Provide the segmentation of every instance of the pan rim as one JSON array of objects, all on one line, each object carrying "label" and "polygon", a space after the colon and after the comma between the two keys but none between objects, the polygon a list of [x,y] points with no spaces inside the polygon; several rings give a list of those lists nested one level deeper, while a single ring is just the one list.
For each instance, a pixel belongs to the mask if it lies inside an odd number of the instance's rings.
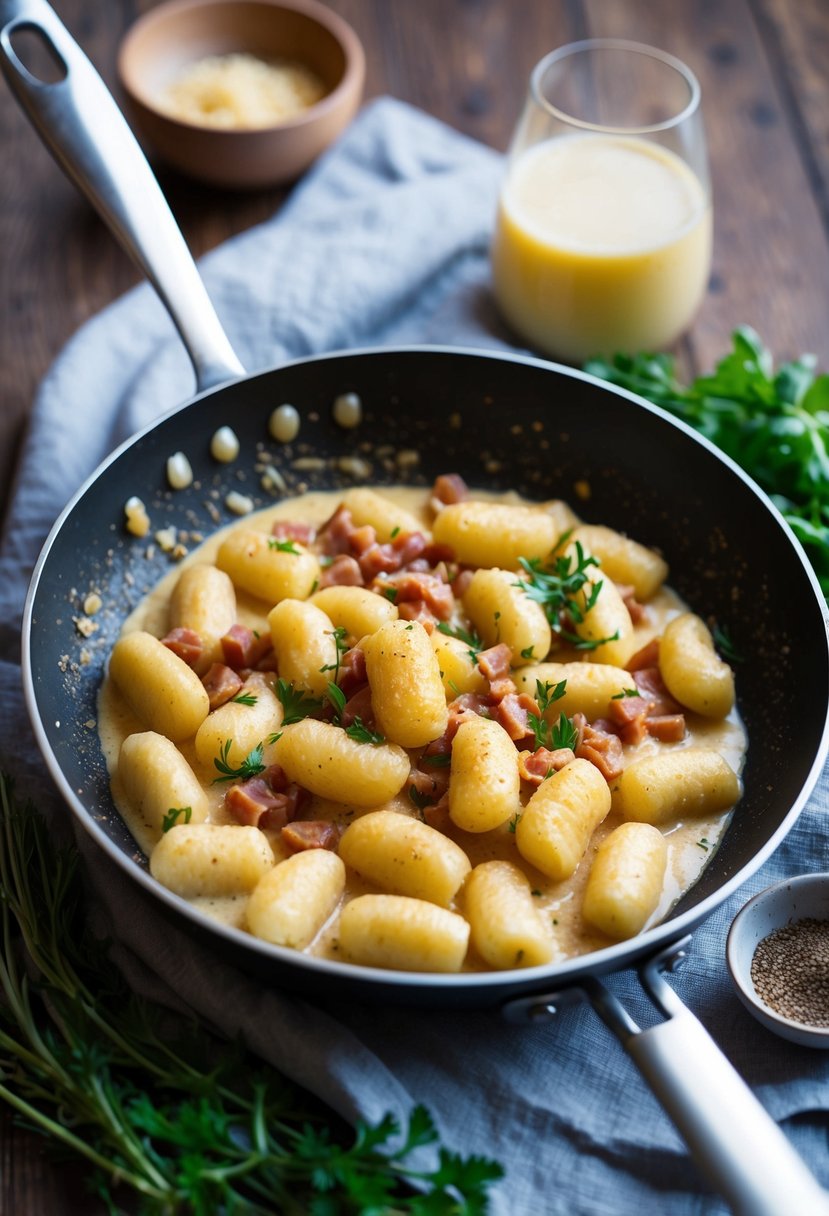
[{"label": "pan rim", "polygon": [[424,344],[343,349],[289,360],[207,389],[165,411],[116,447],[94,470],[64,506],[48,533],[31,575],[24,606],[21,631],[23,689],[26,706],[38,746],[61,797],[77,821],[104,852],[127,876],[179,917],[191,922],[196,931],[215,935],[266,962],[279,962],[322,979],[347,980],[361,988],[368,999],[373,988],[383,988],[386,1000],[390,989],[442,992],[541,991],[544,986],[577,986],[581,976],[622,970],[687,935],[718,908],[764,864],[791,829],[811,795],[829,753],[829,699],[825,711],[820,742],[800,791],[775,831],[742,867],[697,905],[678,916],[671,916],[636,937],[561,962],[508,971],[454,973],[450,974],[393,971],[319,958],[266,943],[239,929],[216,922],[161,885],[131,859],[108,836],[70,785],[50,744],[38,704],[32,664],[31,641],[34,607],[43,571],[56,540],[69,516],[106,469],[150,432],[199,401],[239,384],[296,366],[332,360],[413,354],[459,356],[531,366],[589,383],[629,402],[684,432],[738,477],[787,536],[811,585],[824,622],[824,662],[829,668],[829,617],[816,576],[800,544],[771,500],[732,459],[685,423],[632,392],[583,371],[533,356],[482,348]]}]

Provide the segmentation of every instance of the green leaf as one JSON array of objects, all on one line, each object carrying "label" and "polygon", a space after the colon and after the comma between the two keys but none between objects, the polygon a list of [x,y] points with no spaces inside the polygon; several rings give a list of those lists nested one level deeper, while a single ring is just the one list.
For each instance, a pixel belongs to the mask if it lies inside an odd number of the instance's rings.
[{"label": "green leaf", "polygon": [[266,769],[263,760],[264,746],[262,742],[256,745],[236,768],[229,765],[228,761],[232,740],[228,739],[222,742],[220,750],[220,758],[214,758],[214,766],[221,775],[213,779],[213,784],[234,780],[245,780],[257,776]]}]

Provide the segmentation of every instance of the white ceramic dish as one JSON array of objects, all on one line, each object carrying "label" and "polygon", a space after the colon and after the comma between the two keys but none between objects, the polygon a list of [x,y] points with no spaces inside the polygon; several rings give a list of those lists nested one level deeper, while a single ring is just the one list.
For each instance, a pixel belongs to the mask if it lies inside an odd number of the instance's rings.
[{"label": "white ceramic dish", "polygon": [[774,930],[803,919],[829,920],[829,872],[804,875],[781,881],[754,896],[735,917],[728,936],[726,952],[727,964],[739,998],[748,1010],[768,1029],[783,1037],[805,1046],[829,1049],[829,1027],[815,1027],[783,1016],[768,1005],[757,992],[751,977],[751,963],[758,943]]}]

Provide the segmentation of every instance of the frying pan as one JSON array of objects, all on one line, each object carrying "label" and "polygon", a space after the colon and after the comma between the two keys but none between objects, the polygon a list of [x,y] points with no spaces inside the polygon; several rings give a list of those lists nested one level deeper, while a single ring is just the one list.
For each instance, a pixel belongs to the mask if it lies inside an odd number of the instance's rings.
[{"label": "frying pan", "polygon": [[[246,377],[224,334],[151,171],[103,83],[44,0],[0,0],[0,64],[15,95],[47,145],[149,276],[167,306],[193,361],[199,393],[117,449],[81,488],[59,517],[37,562],[25,608],[23,658],[27,704],[47,766],[75,817],[101,848],[173,919],[261,979],[313,995],[497,1010],[519,1023],[550,1017],[565,1000],[588,999],[622,1042],[684,1136],[694,1157],[738,1212],[759,1216],[829,1213],[827,1195],[664,977],[683,955],[688,934],[760,866],[792,826],[819,775],[828,747],[829,651],[825,605],[808,563],[777,512],[747,477],[703,439],[646,402],[576,371],[537,359],[440,348],[352,351],[305,359]],[[259,488],[263,445],[290,493],[353,484],[342,458],[357,455],[371,466],[365,480],[377,484],[400,482],[400,467],[387,452],[417,453],[417,463],[405,462],[407,481],[427,487],[438,473],[458,470],[470,484],[573,499],[579,483],[591,488],[579,511],[589,520],[615,524],[668,556],[673,586],[693,605],[725,627],[748,660],[739,669],[739,705],[750,741],[742,803],[708,868],[663,923],[638,937],[563,963],[519,971],[441,976],[388,972],[307,958],[207,921],[153,879],[111,800],[107,773],[95,732],[88,729],[109,650],[136,601],[170,566],[120,531],[125,498],[139,494],[156,523],[209,533],[226,492],[242,484],[261,506],[273,500]],[[663,1020],[643,1031],[601,983],[601,975],[632,965]],[[15,52],[10,35],[23,28],[36,33],[63,68],[63,80],[47,86],[29,74]],[[77,652],[71,597],[95,587],[104,601],[86,665],[63,660]],[[296,443],[267,451],[267,419],[275,404],[293,401],[303,419]],[[240,437],[242,457],[229,473],[207,454],[211,434],[229,422]],[[345,390],[360,393],[366,416],[357,432],[343,432],[331,418],[331,402]],[[188,452],[196,476],[191,487],[171,495],[163,478],[166,458],[178,449]]]}]

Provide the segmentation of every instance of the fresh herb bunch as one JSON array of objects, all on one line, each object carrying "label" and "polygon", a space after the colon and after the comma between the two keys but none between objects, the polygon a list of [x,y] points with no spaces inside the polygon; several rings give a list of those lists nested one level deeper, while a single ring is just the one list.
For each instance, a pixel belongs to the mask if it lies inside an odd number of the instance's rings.
[{"label": "fresh herb bunch", "polygon": [[733,350],[718,363],[714,372],[683,386],[676,378],[674,357],[663,354],[617,354],[613,360],[591,359],[584,370],[637,393],[674,414],[702,433],[738,463],[775,502],[809,555],[825,596],[829,597],[829,374],[816,375],[814,356],[806,355],[775,370],[772,356],[756,333],[749,327],[742,327],[732,334]]},{"label": "fresh herb bunch", "polygon": [[463,1158],[441,1147],[434,1171],[417,1170],[406,1164],[412,1150],[438,1142],[434,1125],[423,1107],[414,1108],[400,1148],[389,1147],[401,1131],[389,1114],[373,1127],[360,1122],[353,1134],[313,1098],[294,1090],[278,1073],[232,1044],[218,1050],[215,1041],[194,1024],[169,1026],[170,1015],[128,992],[104,945],[86,933],[75,855],[56,850],[34,806],[14,805],[10,780],[0,773],[0,885],[3,944],[0,959],[0,1095],[26,1125],[48,1136],[56,1147],[88,1163],[92,1190],[114,1216],[125,1188],[137,1194],[140,1212],[157,1216],[372,1216],[399,1213],[415,1216],[484,1216],[489,1186],[504,1173],[499,1165],[482,1157]]}]

